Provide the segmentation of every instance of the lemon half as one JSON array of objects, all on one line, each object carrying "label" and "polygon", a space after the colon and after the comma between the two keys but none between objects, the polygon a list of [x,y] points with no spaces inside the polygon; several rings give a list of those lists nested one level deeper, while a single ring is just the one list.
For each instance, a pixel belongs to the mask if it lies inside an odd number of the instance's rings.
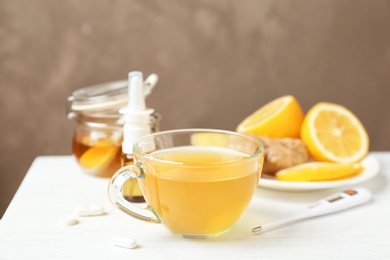
[{"label": "lemon half", "polygon": [[341,105],[330,103],[321,102],[312,107],[308,112],[305,118],[302,126],[301,137],[308,149],[312,157],[317,161],[336,162],[348,163],[349,162],[357,162],[361,160],[367,155],[369,148],[369,138],[366,130],[360,120],[349,110]]},{"label": "lemon half", "polygon": [[296,138],[300,138],[301,126],[303,121],[304,115],[300,105],[293,96],[289,95],[278,98],[263,106],[255,112],[243,120],[237,127],[236,131],[242,133],[251,134],[276,138],[283,138],[287,137]]}]

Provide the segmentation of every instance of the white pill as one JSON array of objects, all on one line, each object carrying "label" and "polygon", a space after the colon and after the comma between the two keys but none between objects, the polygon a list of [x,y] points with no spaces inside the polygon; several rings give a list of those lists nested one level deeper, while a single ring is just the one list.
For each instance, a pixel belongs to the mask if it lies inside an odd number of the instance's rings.
[{"label": "white pill", "polygon": [[112,244],[116,246],[125,248],[132,249],[136,248],[137,246],[136,240],[131,238],[120,236],[112,236],[111,241]]},{"label": "white pill", "polygon": [[74,209],[74,213],[78,216],[87,216],[89,215],[89,211],[88,208],[81,206],[79,206]]},{"label": "white pill", "polygon": [[104,207],[100,205],[92,205],[88,207],[80,206],[79,206],[74,209],[75,214],[78,216],[84,217],[85,216],[94,216],[103,215],[104,213]]},{"label": "white pill", "polygon": [[61,216],[58,221],[59,225],[64,226],[70,226],[74,225],[78,223],[77,219],[71,215],[63,215],[65,216]]},{"label": "white pill", "polygon": [[104,208],[104,206],[96,204],[94,205],[89,206],[89,210],[91,215],[95,216],[99,215],[103,215],[105,213]]}]

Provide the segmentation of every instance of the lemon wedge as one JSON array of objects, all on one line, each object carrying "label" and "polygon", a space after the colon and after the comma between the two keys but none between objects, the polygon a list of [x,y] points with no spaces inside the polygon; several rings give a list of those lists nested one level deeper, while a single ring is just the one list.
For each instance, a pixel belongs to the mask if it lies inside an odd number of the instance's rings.
[{"label": "lemon wedge", "polygon": [[309,162],[281,170],[276,173],[276,179],[283,181],[299,182],[314,181],[325,181],[336,180],[353,177],[360,173],[363,169],[363,166],[359,163],[341,163],[319,162]]},{"label": "lemon wedge", "polygon": [[109,164],[114,158],[116,153],[117,153],[118,149],[117,147],[104,147],[94,146],[87,150],[81,157],[79,162],[81,167],[85,168],[86,169],[94,169],[92,168],[99,169],[104,167],[104,166]]},{"label": "lemon wedge", "polygon": [[114,145],[112,140],[102,139],[97,142],[90,148],[84,152],[81,156],[79,160],[79,164],[83,169],[86,172],[93,175],[98,175],[103,177],[112,175],[116,169],[113,168],[118,167],[117,162],[118,161],[116,157],[119,151],[120,147]]}]

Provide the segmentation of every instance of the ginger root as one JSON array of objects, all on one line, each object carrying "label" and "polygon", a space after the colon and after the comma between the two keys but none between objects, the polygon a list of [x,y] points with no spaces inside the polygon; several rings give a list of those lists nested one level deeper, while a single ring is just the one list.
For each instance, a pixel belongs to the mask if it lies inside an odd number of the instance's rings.
[{"label": "ginger root", "polygon": [[274,175],[278,171],[282,169],[304,163],[309,160],[309,153],[305,145],[302,140],[295,138],[272,138],[260,136],[254,136],[257,138],[264,144],[264,159],[263,172],[267,174]]}]

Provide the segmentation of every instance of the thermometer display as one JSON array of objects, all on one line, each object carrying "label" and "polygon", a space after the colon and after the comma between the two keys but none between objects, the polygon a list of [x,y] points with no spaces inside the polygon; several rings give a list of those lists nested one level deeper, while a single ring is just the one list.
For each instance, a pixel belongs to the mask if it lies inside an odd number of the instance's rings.
[{"label": "thermometer display", "polygon": [[[352,190],[347,190],[342,193],[349,195],[350,196],[358,195],[357,194],[359,193],[355,190],[354,190],[350,189]],[[339,196],[326,200],[331,203],[334,202],[339,201],[337,200],[345,199],[345,196]]]},{"label": "thermometer display", "polygon": [[336,197],[332,199],[326,200],[331,203],[334,202],[335,202],[339,200],[344,198],[340,196]]}]

